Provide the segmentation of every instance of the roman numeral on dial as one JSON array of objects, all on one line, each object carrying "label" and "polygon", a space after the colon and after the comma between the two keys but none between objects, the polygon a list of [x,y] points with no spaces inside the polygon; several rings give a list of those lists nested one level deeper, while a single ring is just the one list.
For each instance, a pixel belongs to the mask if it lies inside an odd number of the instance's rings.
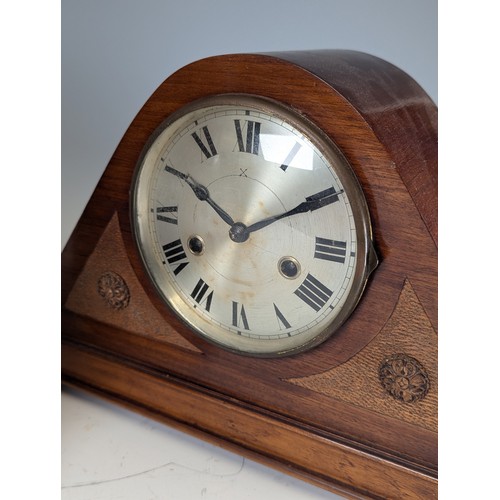
[{"label": "roman numeral on dial", "polygon": [[157,216],[157,220],[177,225],[178,223],[177,217],[178,207],[176,206],[171,206],[167,207],[157,207],[156,210]]},{"label": "roman numeral on dial", "polygon": [[296,142],[293,147],[288,154],[280,168],[285,172],[301,148],[301,144],[297,142]]},{"label": "roman numeral on dial", "polygon": [[206,311],[210,312],[213,296],[213,290],[207,295],[209,288],[208,284],[201,279],[200,278],[196,285],[191,294],[191,297],[199,304],[204,306]]},{"label": "roman numeral on dial", "polygon": [[314,258],[316,258],[341,263],[343,264],[345,262],[346,252],[346,242],[344,241],[333,240],[319,237],[316,237],[316,240]]},{"label": "roman numeral on dial", "polygon": [[205,139],[205,143],[199,135],[195,132],[191,134],[196,143],[205,157],[208,159],[218,154],[208,129],[205,125],[201,130]]},{"label": "roman numeral on dial", "polygon": [[[247,124],[242,128],[241,123],[239,119],[235,119],[234,122],[237,138],[239,150],[241,152],[251,153],[257,155],[259,154],[260,142],[260,131],[261,123],[248,120],[244,122]],[[246,126],[246,137],[244,140],[243,134],[243,130]]]},{"label": "roman numeral on dial", "polygon": [[240,305],[236,302],[232,301],[232,325],[238,328],[242,323],[245,330],[250,330],[245,310],[244,305]]},{"label": "roman numeral on dial", "polygon": [[174,275],[178,274],[187,266],[189,262],[185,253],[180,239],[179,239],[172,242],[162,246],[166,259],[169,265],[174,266]]},{"label": "roman numeral on dial", "polygon": [[326,304],[333,294],[333,292],[329,289],[316,278],[309,273],[301,285],[294,293],[309,306],[317,312]]},{"label": "roman numeral on dial", "polygon": [[274,303],[273,302],[274,309],[280,330],[284,328],[285,329],[291,328],[291,326],[282,313]]}]

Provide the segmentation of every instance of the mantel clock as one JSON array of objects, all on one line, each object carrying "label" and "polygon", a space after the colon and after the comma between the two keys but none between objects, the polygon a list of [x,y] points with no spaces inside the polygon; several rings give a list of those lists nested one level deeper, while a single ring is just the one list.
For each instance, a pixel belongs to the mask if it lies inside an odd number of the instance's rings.
[{"label": "mantel clock", "polygon": [[434,498],[437,494],[437,109],[431,100],[407,74],[381,59],[354,51],[315,51],[225,55],[204,59],[182,68],[162,83],[138,113],[118,146],[62,255],[62,381],[94,392],[154,418],[342,494],[358,498]]}]

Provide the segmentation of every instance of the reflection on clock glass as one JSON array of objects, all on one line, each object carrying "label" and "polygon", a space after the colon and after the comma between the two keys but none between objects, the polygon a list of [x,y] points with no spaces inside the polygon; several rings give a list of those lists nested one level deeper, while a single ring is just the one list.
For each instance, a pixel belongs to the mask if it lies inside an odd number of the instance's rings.
[{"label": "reflection on clock glass", "polygon": [[241,96],[209,100],[179,114],[164,125],[146,150],[137,171],[133,199],[135,233],[146,268],[164,300],[197,332],[226,348],[255,355],[276,355],[293,352],[322,340],[346,315],[354,307],[366,277],[362,269],[365,259],[368,216],[353,207],[353,203],[365,206],[361,191],[343,157],[307,122],[276,104]]}]

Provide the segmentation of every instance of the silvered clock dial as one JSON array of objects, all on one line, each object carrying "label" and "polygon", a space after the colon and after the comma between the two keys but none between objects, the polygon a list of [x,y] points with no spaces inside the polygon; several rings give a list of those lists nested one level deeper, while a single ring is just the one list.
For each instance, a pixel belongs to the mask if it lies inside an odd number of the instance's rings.
[{"label": "silvered clock dial", "polygon": [[350,167],[337,147],[304,117],[275,101],[244,95],[222,95],[203,99],[180,110],[159,128],[144,150],[136,171],[132,189],[132,225],[143,262],[162,299],[198,334],[224,348],[243,354],[259,356],[282,356],[305,350],[322,342],[336,331],[354,309],[362,293],[368,276],[378,262],[373,251],[369,216],[363,193]]}]

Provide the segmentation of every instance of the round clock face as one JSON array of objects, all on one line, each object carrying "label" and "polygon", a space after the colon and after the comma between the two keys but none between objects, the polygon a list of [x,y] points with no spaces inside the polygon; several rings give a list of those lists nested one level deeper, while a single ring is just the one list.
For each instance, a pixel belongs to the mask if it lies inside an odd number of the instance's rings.
[{"label": "round clock face", "polygon": [[314,126],[296,113],[273,101],[242,95],[228,95],[204,99],[178,112],[157,131],[146,148],[137,168],[132,193],[132,217],[134,232],[145,267],[164,301],[197,333],[223,347],[240,353],[261,356],[280,356],[302,351],[323,341],[341,325],[357,304],[373,262],[369,217],[363,194],[351,169],[337,148]]}]

